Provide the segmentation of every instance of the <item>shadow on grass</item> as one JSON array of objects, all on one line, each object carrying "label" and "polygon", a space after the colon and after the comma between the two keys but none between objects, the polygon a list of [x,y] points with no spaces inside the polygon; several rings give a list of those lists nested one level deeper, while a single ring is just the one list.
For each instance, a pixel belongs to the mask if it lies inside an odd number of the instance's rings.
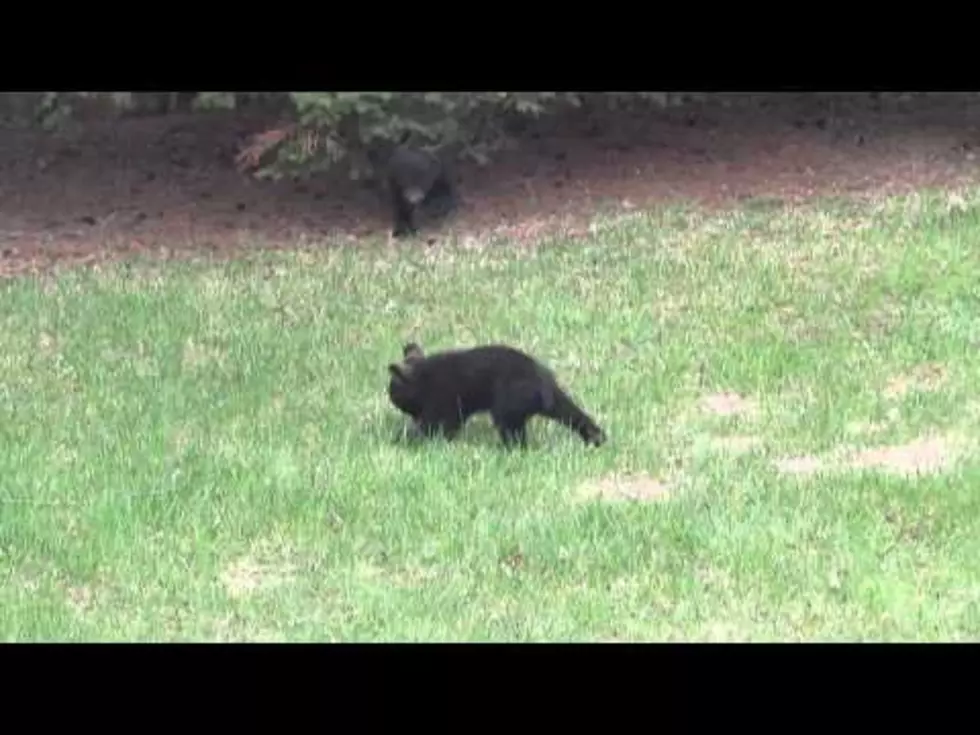
[{"label": "shadow on grass", "polygon": [[[421,438],[411,433],[411,424],[409,418],[395,414],[389,414],[382,418],[382,436],[391,436],[391,442],[397,446],[417,450],[434,445],[457,445],[479,447],[503,448],[499,434],[487,417],[478,415],[469,420],[454,440],[447,442],[443,437]],[[539,425],[537,433],[533,422],[528,425],[528,451],[546,449],[550,444],[541,437]]]}]

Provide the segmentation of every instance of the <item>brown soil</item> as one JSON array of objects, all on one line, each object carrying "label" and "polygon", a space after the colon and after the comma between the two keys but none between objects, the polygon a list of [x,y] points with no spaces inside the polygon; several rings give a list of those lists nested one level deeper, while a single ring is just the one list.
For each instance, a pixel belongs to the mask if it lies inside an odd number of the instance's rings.
[{"label": "brown soil", "polygon": [[[980,99],[977,95],[943,94],[874,100],[867,95],[782,94],[725,106],[720,102],[617,117],[615,124],[600,125],[584,116],[523,135],[521,145],[484,168],[461,166],[465,206],[451,227],[478,236],[496,232],[520,239],[558,226],[578,231],[597,207],[634,208],[683,198],[717,206],[751,197],[777,197],[793,201],[816,194],[897,192],[923,186],[950,186],[977,182],[980,171],[975,153],[980,146]],[[0,273],[13,274],[63,261],[88,262],[129,252],[155,253],[234,252],[240,247],[294,247],[305,239],[337,236],[348,243],[368,234],[386,236],[389,218],[377,194],[340,176],[322,176],[307,182],[261,182],[243,177],[234,167],[234,155],[250,133],[267,128],[270,121],[223,113],[93,122],[61,134],[0,129]]]}]

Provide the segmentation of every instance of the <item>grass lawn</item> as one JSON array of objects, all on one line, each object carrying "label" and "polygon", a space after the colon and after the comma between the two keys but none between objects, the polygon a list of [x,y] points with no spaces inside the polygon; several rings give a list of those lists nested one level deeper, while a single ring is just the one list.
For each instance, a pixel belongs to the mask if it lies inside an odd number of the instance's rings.
[{"label": "grass lawn", "polygon": [[[231,264],[144,264],[0,283],[0,640],[973,640],[980,635],[980,361],[980,191],[966,191],[855,203],[826,201],[798,208],[770,202],[723,214],[674,209],[601,222],[588,239],[523,246],[380,246],[263,255]],[[595,450],[561,427],[535,418],[528,452],[504,452],[486,416],[473,420],[458,442],[409,447],[392,441],[405,421],[386,401],[386,368],[410,338],[429,350],[493,341],[511,342],[542,358],[610,437]]]}]

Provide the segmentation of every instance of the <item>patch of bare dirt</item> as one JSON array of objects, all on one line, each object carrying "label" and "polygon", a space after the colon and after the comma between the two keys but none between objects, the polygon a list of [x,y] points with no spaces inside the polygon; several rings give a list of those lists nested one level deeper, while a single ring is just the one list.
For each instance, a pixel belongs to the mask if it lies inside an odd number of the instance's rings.
[{"label": "patch of bare dirt", "polygon": [[[789,202],[820,194],[893,193],[925,186],[954,186],[977,182],[980,139],[980,104],[976,95],[938,94],[904,100],[874,99],[867,95],[770,94],[750,104],[714,101],[683,108],[622,115],[603,127],[588,119],[541,123],[549,129],[529,131],[519,147],[485,168],[461,165],[465,207],[450,227],[463,237],[509,236],[519,241],[556,230],[584,234],[596,209],[628,210],[677,199],[722,206],[750,198]],[[304,181],[259,182],[240,176],[233,159],[249,135],[268,128],[270,120],[222,113],[95,122],[64,134],[0,129],[0,274],[32,272],[58,263],[97,264],[109,258],[138,252],[164,258],[230,254],[257,247],[278,248],[321,242],[327,236],[353,245],[364,235],[387,235],[388,215],[378,195],[338,173]]]},{"label": "patch of bare dirt", "polygon": [[70,605],[76,613],[81,614],[85,613],[91,608],[93,599],[93,594],[90,588],[84,585],[68,586],[67,593],[68,600]]},{"label": "patch of bare dirt", "polygon": [[947,369],[941,364],[933,362],[919,365],[906,374],[896,376],[889,380],[884,390],[885,396],[891,398],[901,398],[913,391],[922,392],[931,392],[940,388],[945,382],[947,378]]},{"label": "patch of bare dirt", "polygon": [[779,471],[787,474],[808,475],[820,472],[834,472],[870,469],[905,477],[939,473],[946,470],[968,450],[968,443],[963,436],[952,433],[921,437],[901,445],[883,446],[857,450],[843,451],[822,456],[810,456],[779,459],[774,464]]},{"label": "patch of bare dirt", "polygon": [[701,408],[706,412],[722,416],[729,416],[747,414],[754,414],[757,410],[756,403],[734,392],[727,392],[706,396],[700,401]]},{"label": "patch of bare dirt", "polygon": [[868,449],[852,454],[848,467],[856,469],[870,468],[898,475],[909,476],[938,473],[948,468],[960,456],[962,443],[958,437],[944,436],[920,438],[903,445]]},{"label": "patch of bare dirt", "polygon": [[236,598],[244,597],[259,591],[270,589],[278,586],[288,581],[292,577],[293,568],[287,564],[275,564],[258,560],[247,555],[231,564],[222,572],[221,580],[229,596]]},{"label": "patch of bare dirt", "polygon": [[665,499],[670,496],[672,484],[644,474],[633,474],[631,475],[613,475],[586,484],[579,488],[578,497],[583,500],[590,500],[597,499],[615,501],[629,500],[651,502]]}]

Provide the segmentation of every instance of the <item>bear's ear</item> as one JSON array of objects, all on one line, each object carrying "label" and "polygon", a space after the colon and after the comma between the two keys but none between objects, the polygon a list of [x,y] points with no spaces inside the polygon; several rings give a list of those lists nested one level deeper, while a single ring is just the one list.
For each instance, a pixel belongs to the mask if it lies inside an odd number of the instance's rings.
[{"label": "bear's ear", "polygon": [[409,377],[402,365],[392,363],[388,365],[388,370],[391,376],[403,382],[408,382]]},{"label": "bear's ear", "polygon": [[421,348],[418,344],[412,342],[406,344],[403,348],[403,355],[406,362],[420,360],[424,358],[424,354]]}]

